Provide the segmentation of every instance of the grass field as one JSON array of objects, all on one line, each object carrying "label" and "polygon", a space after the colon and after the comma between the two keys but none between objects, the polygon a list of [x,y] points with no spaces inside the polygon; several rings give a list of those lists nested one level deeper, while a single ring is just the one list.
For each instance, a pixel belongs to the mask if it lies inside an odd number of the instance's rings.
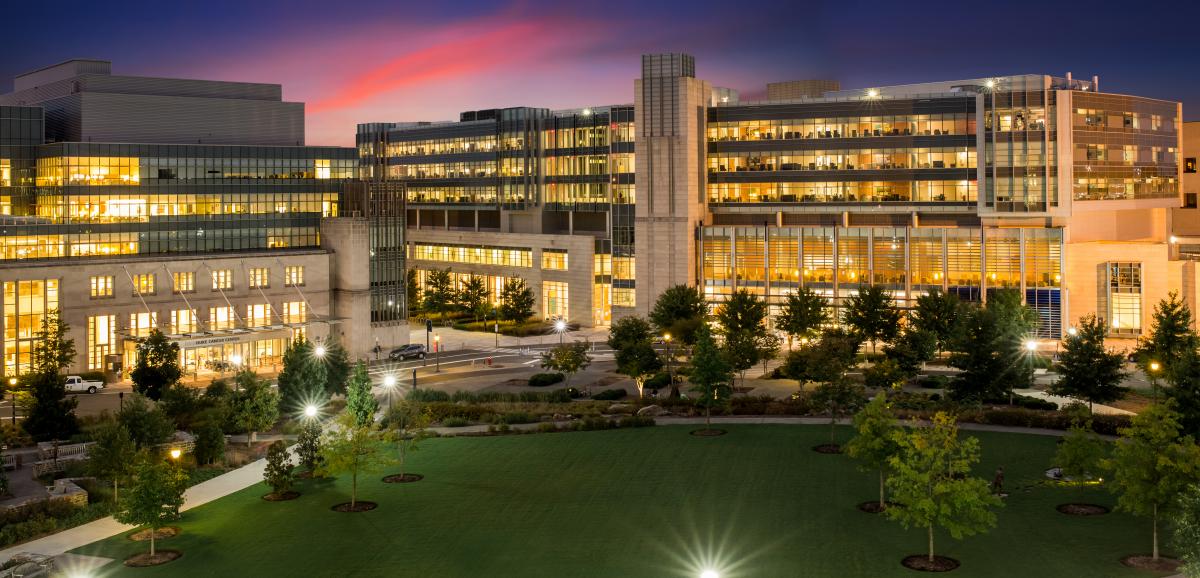
[{"label": "grass field", "polygon": [[[381,504],[372,513],[334,513],[329,507],[348,498],[348,480],[302,482],[303,497],[291,502],[263,502],[261,484],[184,514],[181,536],[160,541],[158,547],[182,550],[184,558],[156,568],[128,569],[111,563],[100,576],[224,576],[585,577],[696,577],[706,566],[719,569],[722,577],[861,577],[918,576],[898,563],[904,556],[924,552],[924,531],[906,530],[882,517],[858,512],[855,504],[877,497],[876,476],[858,471],[849,457],[817,454],[809,448],[827,439],[828,429],[817,426],[728,426],[729,434],[714,438],[692,438],[684,426],[611,431],[429,440],[410,460],[410,471],[425,474],[425,480],[414,484],[384,485],[375,474],[360,485],[360,498]],[[984,459],[977,472],[989,478],[1003,464],[1011,494],[993,532],[959,542],[938,534],[938,553],[958,558],[963,566],[949,575],[960,577],[1148,577],[1156,574],[1124,568],[1118,561],[1124,555],[1149,551],[1149,522],[1116,513],[1088,519],[1057,514],[1054,505],[1079,498],[1111,506],[1114,500],[1101,490],[1050,488],[1039,482],[1054,450],[1055,438],[1028,435],[972,433],[982,440]],[[74,552],[121,559],[146,547],[118,536]]]}]

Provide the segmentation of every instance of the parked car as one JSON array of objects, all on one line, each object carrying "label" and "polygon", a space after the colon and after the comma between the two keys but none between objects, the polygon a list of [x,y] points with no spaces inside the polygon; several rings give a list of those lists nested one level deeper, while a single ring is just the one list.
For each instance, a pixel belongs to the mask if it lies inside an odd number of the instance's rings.
[{"label": "parked car", "polygon": [[389,354],[389,359],[394,360],[423,359],[426,357],[426,346],[419,344],[410,344],[392,350]]},{"label": "parked car", "polygon": [[67,392],[78,393],[85,392],[91,394],[97,393],[100,390],[105,388],[104,381],[94,381],[86,380],[79,376],[67,376],[65,383],[65,388]]}]

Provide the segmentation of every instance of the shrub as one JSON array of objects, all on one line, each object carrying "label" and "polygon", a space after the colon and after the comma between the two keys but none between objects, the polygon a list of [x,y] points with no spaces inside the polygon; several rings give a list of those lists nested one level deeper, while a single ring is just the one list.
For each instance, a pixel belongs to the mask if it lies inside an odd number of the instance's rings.
[{"label": "shrub", "polygon": [[111,503],[96,503],[81,507],[59,500],[50,500],[31,504],[21,508],[11,509],[0,515],[0,547],[5,547],[41,536],[84,524],[111,515],[113,507]]},{"label": "shrub", "polygon": [[624,428],[630,428],[654,426],[655,425],[655,421],[653,417],[632,415],[621,418],[618,424],[619,427]]},{"label": "shrub", "polygon": [[551,422],[544,422],[537,425],[537,431],[543,433],[550,433],[557,432],[558,428],[556,424]]},{"label": "shrub", "polygon": [[464,417],[460,416],[451,416],[442,420],[441,424],[444,427],[452,427],[450,428],[464,427],[469,425],[470,421]]},{"label": "shrub", "polygon": [[451,397],[449,393],[443,391],[427,389],[413,389],[406,396],[406,400],[421,402],[437,402],[450,401]]},{"label": "shrub", "polygon": [[940,375],[930,375],[920,378],[917,382],[920,387],[928,389],[943,389],[947,388],[950,382],[948,377]]},{"label": "shrub", "polygon": [[627,392],[623,389],[608,389],[610,390],[605,390],[592,395],[592,399],[602,401],[608,401],[621,399],[627,396]]},{"label": "shrub", "polygon": [[589,431],[615,429],[618,422],[600,417],[587,417],[580,420],[575,421],[571,423],[571,429],[577,431]]},{"label": "shrub", "polygon": [[657,390],[670,385],[670,374],[665,372],[660,372],[647,379],[644,383],[644,389]]},{"label": "shrub", "polygon": [[543,387],[555,384],[564,381],[565,377],[563,373],[558,373],[539,373],[535,374],[529,378],[528,385],[531,387]]},{"label": "shrub", "polygon": [[1058,409],[1058,404],[1038,398],[1021,395],[1014,395],[1013,400],[1014,404],[1020,407],[1030,409],[1053,410]]},{"label": "shrub", "polygon": [[498,417],[499,423],[503,425],[533,423],[539,421],[537,417],[523,411],[521,412],[510,412],[502,414]]}]

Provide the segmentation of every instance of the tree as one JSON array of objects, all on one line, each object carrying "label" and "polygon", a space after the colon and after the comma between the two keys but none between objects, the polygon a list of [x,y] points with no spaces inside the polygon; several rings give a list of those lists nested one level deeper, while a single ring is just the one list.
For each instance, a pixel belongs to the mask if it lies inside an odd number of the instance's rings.
[{"label": "tree", "polygon": [[1179,416],[1173,409],[1173,402],[1153,404],[1132,418],[1131,427],[1119,429],[1120,436],[1109,459],[1103,462],[1112,475],[1110,489],[1118,495],[1117,509],[1141,516],[1150,516],[1152,521],[1153,560],[1159,560],[1159,519],[1174,503],[1175,499],[1189,485],[1200,481],[1200,449],[1191,437],[1180,438]]},{"label": "tree", "polygon": [[[1058,445],[1055,456],[1055,464],[1060,470],[1064,479],[1077,482],[1080,488],[1084,482],[1099,478],[1102,462],[1108,452],[1109,444],[1092,431],[1090,415],[1077,415],[1072,421],[1071,427]],[[1079,406],[1079,413],[1091,412],[1078,404],[1074,404]]]},{"label": "tree", "polygon": [[119,483],[130,475],[137,455],[137,448],[128,429],[117,421],[105,421],[95,432],[93,438],[96,443],[88,452],[88,468],[92,475],[111,480],[113,485],[113,497],[115,502],[119,502]]},{"label": "tree", "polygon": [[1200,338],[1193,329],[1194,324],[1193,315],[1186,303],[1180,299],[1177,292],[1173,291],[1155,306],[1149,333],[1139,341],[1135,351],[1135,357],[1141,369],[1149,374],[1150,363],[1157,362],[1169,374],[1173,364],[1184,352],[1194,350],[1200,347]]},{"label": "tree", "polygon": [[514,277],[506,280],[501,292],[498,314],[501,320],[517,323],[527,321],[533,314],[533,310],[536,299],[532,290],[526,283],[524,279],[518,277]]},{"label": "tree", "polygon": [[803,287],[794,292],[788,294],[781,311],[775,321],[776,327],[788,335],[788,343],[790,349],[793,338],[805,340],[815,338],[821,327],[828,323],[829,316],[826,299],[814,290]]},{"label": "tree", "polygon": [[353,416],[356,426],[360,427],[368,425],[374,422],[374,417],[379,408],[378,403],[371,390],[371,382],[367,371],[366,364],[360,361],[355,366],[349,382],[346,400],[346,411]]},{"label": "tree", "polygon": [[184,501],[183,496],[187,486],[187,475],[177,464],[150,453],[144,453],[134,468],[132,482],[121,508],[114,516],[118,522],[139,526],[148,526],[150,531],[150,556],[155,557],[155,539],[157,531],[168,522],[177,518]]},{"label": "tree", "polygon": [[351,489],[350,510],[354,511],[357,505],[357,483],[360,474],[378,470],[391,461],[380,450],[381,438],[373,423],[360,427],[351,413],[343,412],[337,419],[336,427],[326,430],[320,453],[321,459],[316,471],[320,476],[335,476],[342,473],[351,473]]},{"label": "tree", "polygon": [[237,431],[247,432],[247,447],[254,441],[257,432],[269,429],[279,419],[279,397],[264,381],[260,380],[249,370],[244,370],[239,376],[239,381],[243,384],[231,395],[229,419]]},{"label": "tree", "polygon": [[1013,389],[1027,387],[1032,383],[1033,367],[1024,344],[1037,321],[1037,313],[1022,304],[1020,295],[1016,290],[1004,289],[990,292],[986,306],[971,306],[963,316],[960,327],[951,342],[949,364],[962,371],[950,383],[949,393],[954,399],[981,402],[998,400],[1010,395]]},{"label": "tree", "polygon": [[658,354],[648,342],[628,343],[625,347],[616,350],[615,359],[617,366],[617,372],[633,379],[637,388],[639,398],[642,397],[646,379],[657,373],[664,366]]},{"label": "tree", "polygon": [[424,293],[423,309],[429,313],[436,313],[440,318],[444,318],[446,313],[450,310],[456,301],[454,290],[454,283],[449,267],[443,270],[432,269],[427,272]]},{"label": "tree", "polygon": [[939,289],[932,289],[927,293],[918,297],[909,318],[910,327],[933,334],[936,340],[936,351],[940,352],[948,349],[964,313],[964,304],[956,295],[944,292]]},{"label": "tree", "polygon": [[703,294],[696,288],[681,284],[670,287],[660,294],[648,318],[660,334],[667,333],[685,344],[694,345],[697,331],[703,323],[707,310]]},{"label": "tree", "polygon": [[308,404],[322,405],[326,398],[326,373],[324,364],[315,354],[315,350],[311,343],[304,339],[298,339],[293,341],[285,351],[282,362],[283,366],[278,378],[278,387],[280,399],[280,411],[286,415],[297,414]]},{"label": "tree", "polygon": [[871,343],[873,352],[877,341],[890,342],[895,339],[899,331],[901,315],[889,293],[880,286],[873,285],[867,286],[859,286],[857,293],[847,300],[843,314],[843,323]]},{"label": "tree", "polygon": [[701,325],[695,336],[695,345],[692,357],[689,379],[693,386],[690,390],[697,393],[696,404],[705,409],[705,430],[711,430],[711,411],[713,407],[723,407],[728,401],[733,392],[730,383],[732,376],[732,369],[718,348],[707,326]]},{"label": "tree", "polygon": [[588,344],[580,341],[570,344],[564,344],[553,348],[542,354],[541,367],[553,371],[561,372],[566,375],[565,385],[569,387],[571,378],[574,374],[587,368],[592,361],[588,353]]},{"label": "tree", "polygon": [[294,467],[290,460],[285,443],[278,439],[268,447],[264,472],[264,482],[272,488],[271,496],[280,498],[290,491],[294,478],[293,471]]},{"label": "tree", "polygon": [[627,347],[639,344],[648,344],[652,343],[653,332],[649,323],[644,318],[634,315],[617,319],[611,324],[607,344],[614,350],[619,351]]},{"label": "tree", "polygon": [[44,314],[31,351],[31,364],[33,372],[58,374],[71,365],[76,355],[74,340],[67,336],[70,326],[61,320],[61,312],[57,309],[53,309]]},{"label": "tree", "polygon": [[483,277],[476,275],[471,275],[464,282],[458,296],[458,305],[472,315],[473,319],[477,322],[488,314],[491,307],[490,300],[490,293],[486,282]]},{"label": "tree", "polygon": [[1184,565],[1181,569],[1187,578],[1200,578],[1200,483],[1192,486],[1179,496],[1176,507],[1174,545]]},{"label": "tree", "polygon": [[427,429],[432,422],[432,413],[418,402],[411,400],[405,400],[396,405],[387,415],[386,426],[391,432],[390,438],[395,440],[397,447],[397,457],[396,461],[399,471],[396,475],[401,480],[405,479],[405,465],[408,452],[418,450],[419,442],[429,436]]},{"label": "tree", "polygon": [[325,382],[324,389],[326,397],[345,393],[347,384],[351,371],[351,364],[348,353],[337,334],[332,331],[324,343],[325,353],[318,358],[323,362],[325,373]]},{"label": "tree", "polygon": [[171,342],[160,330],[152,329],[150,336],[138,343],[136,365],[131,375],[134,391],[154,401],[161,399],[165,391],[177,384],[182,376],[182,371],[179,365],[180,350],[178,344]]},{"label": "tree", "polygon": [[857,352],[861,344],[858,336],[839,328],[834,328],[824,332],[818,341],[804,348],[790,352],[782,368],[783,375],[802,382],[827,382],[840,379],[850,367],[854,365]]},{"label": "tree", "polygon": [[769,332],[762,332],[755,336],[754,342],[757,352],[757,357],[762,366],[762,372],[766,375],[768,363],[777,357],[780,351],[782,340],[777,333]]},{"label": "tree", "polygon": [[313,474],[320,462],[321,450],[321,435],[322,431],[319,423],[311,419],[306,419],[298,433],[297,442],[294,450],[299,461],[299,465],[309,474]]},{"label": "tree", "polygon": [[900,522],[904,528],[926,528],[928,540],[928,561],[934,562],[934,528],[944,528],[955,540],[987,531],[995,525],[997,515],[990,509],[1001,504],[1000,499],[992,494],[986,481],[970,475],[972,466],[980,460],[979,441],[973,437],[959,439],[954,417],[938,411],[929,427],[914,427],[896,434],[898,452],[887,460],[892,472],[885,484],[896,503],[886,510],[887,518]]},{"label": "tree", "polygon": [[1173,401],[1175,409],[1179,414],[1180,424],[1183,432],[1196,438],[1200,438],[1200,352],[1194,349],[1184,349],[1172,363],[1166,375],[1166,379],[1170,387],[1166,392],[1167,397]]},{"label": "tree", "polygon": [[862,386],[848,381],[842,378],[838,378],[820,384],[812,393],[811,400],[812,406],[825,408],[830,414],[830,439],[829,446],[838,447],[835,441],[835,437],[837,420],[843,415],[855,411],[865,403],[866,396]]},{"label": "tree", "polygon": [[214,417],[200,422],[195,434],[195,444],[193,453],[198,465],[206,465],[221,461],[225,459],[226,442],[220,419]]},{"label": "tree", "polygon": [[756,335],[748,331],[740,331],[726,336],[722,349],[722,354],[725,358],[732,371],[739,373],[744,386],[745,372],[759,361],[759,351],[756,340]]},{"label": "tree", "polygon": [[406,295],[406,300],[410,313],[422,309],[422,301],[420,284],[418,278],[418,273],[416,269],[411,268],[406,271],[405,285]]},{"label": "tree", "polygon": [[69,438],[80,429],[74,411],[78,400],[67,395],[62,377],[56,372],[40,371],[21,376],[22,389],[29,392],[32,400],[25,418],[21,423],[21,427],[36,441],[44,441]]},{"label": "tree", "polygon": [[1060,351],[1056,371],[1060,377],[1051,387],[1052,394],[1078,399],[1087,402],[1090,408],[1095,403],[1106,403],[1120,399],[1122,395],[1121,384],[1125,376],[1123,354],[1106,350],[1104,341],[1108,331],[1105,323],[1093,313],[1081,318],[1075,334],[1066,336]]},{"label": "tree", "polygon": [[878,511],[884,511],[886,507],[886,488],[885,484],[890,459],[897,455],[899,447],[896,437],[902,431],[896,424],[896,417],[890,406],[884,392],[880,392],[868,404],[854,415],[854,424],[857,434],[846,446],[847,454],[861,462],[863,469],[879,471],[879,496]]},{"label": "tree", "polygon": [[895,359],[888,358],[874,364],[863,371],[864,383],[866,387],[880,390],[884,392],[891,389],[900,389],[911,375],[903,369]]},{"label": "tree", "polygon": [[133,395],[123,403],[116,415],[117,422],[127,429],[136,447],[140,450],[154,447],[167,442],[175,431],[175,424],[164,412],[150,404],[144,396],[138,395]]},{"label": "tree", "polygon": [[156,405],[161,410],[182,430],[192,430],[200,413],[211,407],[210,400],[206,399],[200,389],[186,386],[181,383],[177,383],[164,390]]},{"label": "tree", "polygon": [[764,325],[767,315],[767,304],[762,299],[745,289],[737,289],[717,310],[716,319],[723,335],[728,336],[745,333],[753,335],[764,330]]}]

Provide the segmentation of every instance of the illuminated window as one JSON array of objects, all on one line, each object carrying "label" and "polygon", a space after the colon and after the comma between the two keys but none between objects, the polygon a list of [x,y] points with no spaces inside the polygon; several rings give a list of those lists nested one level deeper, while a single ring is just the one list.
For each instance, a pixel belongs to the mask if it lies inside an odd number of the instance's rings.
[{"label": "illuminated window", "polygon": [[331,178],[330,161],[323,159],[318,159],[314,161],[315,165],[315,178],[320,179],[327,179]]},{"label": "illuminated window", "polygon": [[231,270],[225,269],[220,270],[212,270],[212,290],[227,290],[232,289],[232,284],[233,274]]},{"label": "illuminated window", "polygon": [[635,291],[633,288],[612,288],[612,305],[615,307],[636,307]]},{"label": "illuminated window", "polygon": [[97,298],[113,298],[114,276],[92,276],[90,279],[90,297],[94,299]]},{"label": "illuminated window", "polygon": [[421,243],[415,243],[411,249],[411,258],[417,260],[464,263],[469,264],[498,265],[516,267],[532,267],[532,249],[523,247],[502,247],[479,245],[464,245],[448,244],[440,245]]},{"label": "illuminated window", "polygon": [[177,294],[184,293],[191,293],[195,292],[195,276],[194,272],[176,272],[172,273],[173,281],[173,292]]},{"label": "illuminated window", "polygon": [[289,287],[302,286],[304,285],[304,266],[287,266],[285,269],[285,286]]},{"label": "illuminated window", "polygon": [[566,250],[554,249],[542,249],[542,269],[549,270],[568,270],[568,254]]},{"label": "illuminated window", "polygon": [[152,331],[157,328],[157,312],[141,312],[130,314],[129,332],[132,337],[148,337]]},{"label": "illuminated window", "polygon": [[209,307],[209,330],[214,331],[232,329],[236,327],[236,315],[233,307]]},{"label": "illuminated window", "polygon": [[1113,262],[1108,264],[1108,317],[1110,333],[1120,335],[1140,335],[1142,296],[1142,263]]},{"label": "illuminated window", "polygon": [[247,311],[246,319],[248,327],[259,327],[266,326],[271,324],[271,308],[269,304],[247,304]]},{"label": "illuminated window", "polygon": [[567,319],[568,313],[568,297],[569,293],[568,284],[564,282],[559,282],[543,281],[542,285],[543,293],[543,317],[548,319],[553,318]]},{"label": "illuminated window", "polygon": [[270,284],[269,268],[252,268],[249,270],[248,283],[250,288],[269,288]]},{"label": "illuminated window", "polygon": [[303,301],[298,301],[294,302],[283,302],[281,313],[284,323],[304,323],[307,318],[307,304]]},{"label": "illuminated window", "polygon": [[114,347],[116,343],[116,332],[117,324],[115,315],[88,316],[87,339],[88,354],[87,369],[92,370],[103,370],[105,358],[114,352]]},{"label": "illuminated window", "polygon": [[0,159],[0,186],[11,186],[12,183],[11,178],[11,161],[8,159]]},{"label": "illuminated window", "polygon": [[154,295],[156,291],[156,285],[155,283],[156,275],[152,273],[140,274],[132,276],[133,282],[133,296],[144,295]]},{"label": "illuminated window", "polygon": [[195,311],[189,309],[171,310],[171,333],[178,334],[193,333],[197,331],[197,321]]},{"label": "illuminated window", "polygon": [[55,279],[36,280],[7,281],[3,283],[4,347],[4,372],[6,376],[19,375],[28,371],[32,362],[32,349],[37,339],[37,333],[41,330],[45,313],[59,309],[59,281]]}]

